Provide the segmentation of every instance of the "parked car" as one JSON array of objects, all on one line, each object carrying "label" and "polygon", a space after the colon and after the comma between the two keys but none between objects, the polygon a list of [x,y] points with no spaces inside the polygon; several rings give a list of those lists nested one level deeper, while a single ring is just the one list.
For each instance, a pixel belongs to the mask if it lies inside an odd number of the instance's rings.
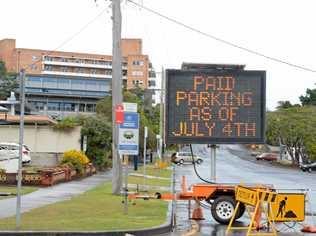
[{"label": "parked car", "polygon": [[[0,160],[3,159],[7,159],[18,158],[19,156],[19,144],[15,143],[0,143]],[[22,151],[22,164],[27,164],[31,163],[31,157],[30,152],[31,152],[27,145],[23,144]]]},{"label": "parked car", "polygon": [[256,155],[256,160],[261,160],[272,161],[276,161],[278,158],[278,154],[274,153],[263,153],[261,154],[257,156]]},{"label": "parked car", "polygon": [[251,156],[257,157],[258,156],[262,153],[257,151],[252,151],[251,154]]},{"label": "parked car", "polygon": [[[191,152],[175,152],[171,157],[171,161],[177,164],[192,163],[192,157]],[[200,157],[196,155],[194,155],[193,158],[195,163],[200,164],[203,162],[203,159]]]},{"label": "parked car", "polygon": [[313,163],[303,164],[300,165],[301,170],[304,172],[308,171],[309,172],[313,172],[311,171],[316,170],[316,162]]}]

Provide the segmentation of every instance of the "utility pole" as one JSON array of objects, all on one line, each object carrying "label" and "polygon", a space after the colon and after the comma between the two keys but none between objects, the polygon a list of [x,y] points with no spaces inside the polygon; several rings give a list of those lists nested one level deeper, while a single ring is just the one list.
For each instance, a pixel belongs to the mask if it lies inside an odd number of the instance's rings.
[{"label": "utility pole", "polygon": [[211,162],[210,177],[211,181],[216,182],[216,150],[217,146],[215,144],[211,144],[210,146],[211,152]]},{"label": "utility pole", "polygon": [[118,152],[118,126],[115,122],[115,106],[122,103],[122,64],[121,41],[121,11],[120,0],[112,0],[112,31],[113,47],[112,70],[112,121],[113,125],[112,140],[112,171],[113,175],[112,182],[112,194],[120,194],[122,186],[122,166],[119,153]]},{"label": "utility pole", "polygon": [[160,159],[163,159],[163,143],[164,131],[163,133],[164,125],[164,92],[165,86],[164,69],[162,66],[161,78],[161,82],[160,99],[160,124],[159,133],[160,137],[159,142],[159,151]]},{"label": "utility pole", "polygon": [[22,155],[24,139],[24,118],[25,98],[25,70],[21,68],[19,77],[20,79],[20,117],[19,138],[19,152],[18,169],[17,190],[17,195],[16,214],[16,228],[18,231],[21,227],[21,197],[22,177]]}]

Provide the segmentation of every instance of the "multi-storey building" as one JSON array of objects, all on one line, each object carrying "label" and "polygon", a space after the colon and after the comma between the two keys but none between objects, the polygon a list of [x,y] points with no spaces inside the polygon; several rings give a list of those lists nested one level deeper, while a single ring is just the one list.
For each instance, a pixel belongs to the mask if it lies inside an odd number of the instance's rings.
[{"label": "multi-storey building", "polygon": [[[4,61],[9,72],[14,72],[18,73],[21,68],[25,68],[27,77],[25,86],[26,96],[26,100],[33,114],[45,114],[53,116],[60,117],[83,112],[88,113],[95,113],[96,103],[100,98],[110,94],[111,89],[112,69],[112,55],[103,55],[71,52],[40,50],[36,49],[16,48],[16,44],[15,39],[4,39],[0,41],[0,60]],[[122,39],[122,51],[123,61],[122,66],[123,84],[126,89],[133,89],[137,86],[146,89],[154,83],[154,76],[151,64],[147,55],[142,55],[142,43],[141,39]]]}]

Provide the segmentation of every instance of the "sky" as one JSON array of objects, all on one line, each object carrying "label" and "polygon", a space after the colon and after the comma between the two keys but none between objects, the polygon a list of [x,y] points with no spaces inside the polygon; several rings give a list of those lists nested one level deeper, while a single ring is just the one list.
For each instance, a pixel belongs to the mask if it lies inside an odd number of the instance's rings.
[{"label": "sky", "polygon": [[[183,0],[132,0],[136,2],[202,31],[233,43],[288,62],[316,70],[316,33],[315,29],[316,15],[314,11],[316,7],[316,1],[310,0],[267,0],[263,1],[253,0],[197,0],[193,1]],[[122,38],[143,38],[143,54],[148,54],[156,70],[161,71],[162,67],[166,69],[179,69],[184,62],[243,64],[250,70],[265,70],[267,74],[267,108],[273,110],[279,101],[289,100],[293,103],[299,103],[299,96],[305,94],[307,88],[315,88],[316,78],[316,73],[306,71],[266,59],[229,46],[179,26],[123,0],[121,4],[122,8]],[[94,53],[111,54],[112,50],[112,29],[110,1],[99,0],[34,0],[0,0],[0,7],[1,11],[0,18],[1,25],[0,38],[15,38],[17,42],[17,47]]]}]

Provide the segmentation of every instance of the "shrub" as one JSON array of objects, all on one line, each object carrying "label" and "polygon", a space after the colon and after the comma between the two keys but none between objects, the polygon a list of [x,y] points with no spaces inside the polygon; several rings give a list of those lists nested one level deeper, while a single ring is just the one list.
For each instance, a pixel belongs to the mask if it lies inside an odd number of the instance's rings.
[{"label": "shrub", "polygon": [[66,151],[63,155],[63,160],[71,158],[74,158],[78,160],[82,165],[85,165],[89,163],[91,161],[88,158],[83,152],[75,150],[68,150],[70,151]]},{"label": "shrub", "polygon": [[63,158],[63,160],[61,162],[62,165],[66,165],[67,164],[70,168],[72,165],[73,169],[75,169],[76,170],[78,174],[82,174],[83,172],[83,165],[79,160],[79,159],[69,156],[71,157]]}]

